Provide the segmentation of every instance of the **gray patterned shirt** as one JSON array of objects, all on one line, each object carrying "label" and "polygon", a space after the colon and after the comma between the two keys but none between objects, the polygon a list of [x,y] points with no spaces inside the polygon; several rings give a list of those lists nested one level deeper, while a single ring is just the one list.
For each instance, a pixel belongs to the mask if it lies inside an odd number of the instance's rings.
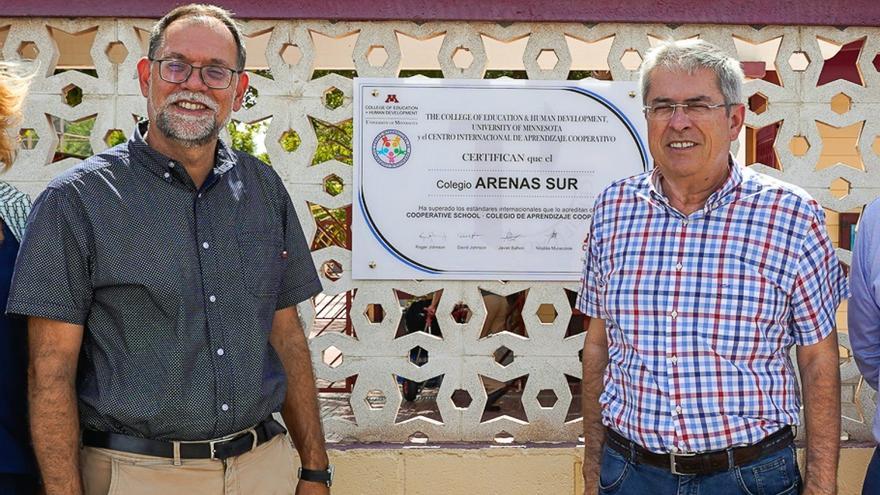
[{"label": "gray patterned shirt", "polygon": [[35,202],[19,255],[7,309],[11,313],[43,317],[85,326],[77,380],[81,424],[85,428],[157,439],[195,440],[219,437],[252,426],[279,409],[287,389],[284,370],[268,339],[275,311],[303,301],[321,291],[314,264],[288,193],[276,172],[252,156],[231,150],[223,141],[218,144],[213,172],[198,190],[182,166],[149,147],[142,137],[146,124],[141,124],[129,141],[90,158],[52,181]]}]

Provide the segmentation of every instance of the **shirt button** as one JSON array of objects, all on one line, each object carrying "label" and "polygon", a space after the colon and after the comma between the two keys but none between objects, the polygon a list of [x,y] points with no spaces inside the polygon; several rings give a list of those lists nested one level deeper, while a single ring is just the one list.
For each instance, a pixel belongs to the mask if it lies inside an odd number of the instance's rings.
[{"label": "shirt button", "polygon": [[677,365],[677,363],[678,361],[676,356],[672,356],[670,360],[673,365]]},{"label": "shirt button", "polygon": [[199,198],[203,197],[202,196],[202,193],[198,193],[197,196]]},{"label": "shirt button", "polygon": [[218,356],[223,356],[225,352],[223,348],[218,348],[216,352]]},{"label": "shirt button", "polygon": [[172,161],[171,160],[168,164],[169,168],[173,168],[175,167],[175,163]]},{"label": "shirt button", "polygon": [[687,227],[689,222],[688,220],[683,220],[682,225],[685,227]]},{"label": "shirt button", "polygon": [[204,242],[203,241],[202,246],[204,249],[208,249],[210,246],[208,242]]},{"label": "shirt button", "polygon": [[229,409],[229,405],[225,403],[221,405],[221,409],[224,411],[228,411]]},{"label": "shirt button", "polygon": [[676,406],[675,410],[676,414],[681,414],[682,412],[682,407],[680,406]]},{"label": "shirt button", "polygon": [[670,450],[672,453],[676,453],[679,452],[679,448],[675,446],[672,446],[670,449]]},{"label": "shirt button", "polygon": [[675,267],[677,271],[680,271],[683,267],[682,262],[681,264],[680,262],[676,264]]},{"label": "shirt button", "polygon": [[216,296],[212,295],[209,297],[209,301],[213,303],[216,302]]},{"label": "shirt button", "polygon": [[163,176],[165,179],[169,179],[170,178],[170,174],[169,172],[165,172],[163,175]]},{"label": "shirt button", "polygon": [[677,311],[673,310],[670,314],[671,318],[674,319],[676,318],[678,314]]}]

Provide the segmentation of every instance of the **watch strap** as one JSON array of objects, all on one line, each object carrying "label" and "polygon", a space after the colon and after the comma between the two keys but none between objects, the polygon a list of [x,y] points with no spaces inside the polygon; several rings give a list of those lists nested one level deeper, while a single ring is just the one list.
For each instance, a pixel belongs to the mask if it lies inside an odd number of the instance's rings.
[{"label": "watch strap", "polygon": [[331,465],[325,470],[313,470],[300,467],[298,473],[298,478],[305,481],[322,483],[329,487],[332,485],[333,475],[333,466]]}]

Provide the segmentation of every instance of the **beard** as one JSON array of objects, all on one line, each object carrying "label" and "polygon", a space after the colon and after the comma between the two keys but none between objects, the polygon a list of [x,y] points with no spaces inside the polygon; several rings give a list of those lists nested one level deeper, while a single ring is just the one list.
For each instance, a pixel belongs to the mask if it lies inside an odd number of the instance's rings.
[{"label": "beard", "polygon": [[[230,118],[223,122],[218,122],[216,118],[217,104],[212,100],[203,94],[187,91],[182,91],[169,96],[161,108],[157,109],[155,122],[158,129],[167,137],[180,143],[185,147],[192,148],[207,145],[218,139],[220,131],[225,127]],[[183,100],[187,100],[201,103],[214,112],[204,116],[193,116],[179,113],[169,109],[177,102]]]}]

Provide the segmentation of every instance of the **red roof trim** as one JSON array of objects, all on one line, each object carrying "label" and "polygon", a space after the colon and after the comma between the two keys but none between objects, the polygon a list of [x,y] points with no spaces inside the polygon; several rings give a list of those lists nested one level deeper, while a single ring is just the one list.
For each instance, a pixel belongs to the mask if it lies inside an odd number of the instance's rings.
[{"label": "red roof trim", "polygon": [[[682,0],[659,0],[655,3],[642,0],[473,0],[390,0],[376,1],[354,0],[264,0],[259,1],[215,0],[216,4],[229,8],[241,19],[323,19],[346,20],[410,20],[419,22],[452,20],[510,22],[524,21],[597,23],[602,22],[622,22],[680,24],[688,23],[784,25],[880,26],[880,3],[876,0],[788,0],[766,1],[718,0],[714,1]],[[2,17],[69,17],[158,18],[175,6],[186,2],[178,0],[81,0],[74,2],[67,0],[15,0],[4,3]]]}]

